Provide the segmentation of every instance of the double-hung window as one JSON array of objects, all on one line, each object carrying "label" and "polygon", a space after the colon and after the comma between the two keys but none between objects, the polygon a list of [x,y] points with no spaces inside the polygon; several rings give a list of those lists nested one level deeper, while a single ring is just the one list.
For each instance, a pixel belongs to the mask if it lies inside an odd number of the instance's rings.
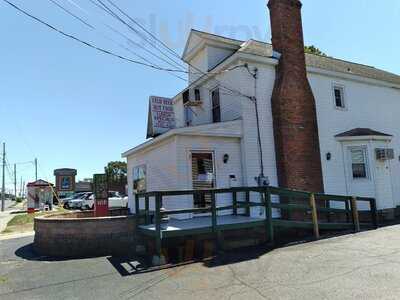
[{"label": "double-hung window", "polygon": [[333,87],[334,103],[336,108],[339,109],[344,109],[346,108],[345,99],[344,87],[339,85],[334,85]]},{"label": "double-hung window", "polygon": [[351,167],[352,171],[352,175],[353,179],[367,179],[369,175],[368,174],[368,169],[367,152],[366,148],[361,146],[357,146],[359,147],[351,147],[350,150]]}]

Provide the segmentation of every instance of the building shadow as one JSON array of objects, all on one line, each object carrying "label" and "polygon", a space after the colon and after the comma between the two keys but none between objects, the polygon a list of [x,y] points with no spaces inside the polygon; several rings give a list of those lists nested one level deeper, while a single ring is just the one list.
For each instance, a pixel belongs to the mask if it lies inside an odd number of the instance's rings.
[{"label": "building shadow", "polygon": [[14,253],[17,257],[27,260],[32,261],[54,262],[61,261],[68,261],[84,259],[89,258],[95,258],[94,256],[78,257],[58,257],[44,256],[37,253],[34,248],[33,243],[29,243],[17,249]]},{"label": "building shadow", "polygon": [[122,277],[130,276],[154,271],[155,269],[151,267],[151,263],[147,257],[136,256],[126,257],[111,256],[106,258],[110,263],[118,272]]},{"label": "building shadow", "polygon": [[59,259],[38,255],[34,250],[33,243],[29,243],[29,244],[23,246],[19,248],[14,252],[16,256],[26,260],[33,261],[51,261],[66,260],[64,259]]}]

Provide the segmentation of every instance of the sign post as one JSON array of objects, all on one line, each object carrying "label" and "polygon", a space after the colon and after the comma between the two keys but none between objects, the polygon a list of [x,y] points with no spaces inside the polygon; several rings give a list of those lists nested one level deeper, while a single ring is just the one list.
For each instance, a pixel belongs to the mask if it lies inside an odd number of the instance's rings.
[{"label": "sign post", "polygon": [[95,203],[95,217],[101,217],[108,216],[108,184],[107,175],[105,174],[95,174],[93,178],[94,189]]}]

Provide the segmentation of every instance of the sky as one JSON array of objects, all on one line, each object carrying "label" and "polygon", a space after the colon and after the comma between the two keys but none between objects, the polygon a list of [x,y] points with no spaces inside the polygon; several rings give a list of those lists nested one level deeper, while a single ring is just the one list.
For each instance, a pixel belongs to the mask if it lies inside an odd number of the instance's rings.
[{"label": "sky", "polygon": [[[108,161],[122,160],[121,153],[144,141],[146,136],[148,101],[150,95],[172,97],[185,87],[187,83],[163,71],[158,71],[124,61],[96,51],[61,35],[19,13],[5,2],[0,0],[0,142],[6,142],[7,158],[12,173],[12,165],[17,162],[17,180],[32,181],[34,177],[33,159],[37,156],[39,164],[38,174],[40,178],[54,182],[53,169],[66,167],[78,169],[78,179],[89,178],[95,173],[102,172]],[[400,0],[337,0],[333,1],[303,0],[303,24],[306,45],[315,45],[330,56],[369,65],[399,74],[400,70],[398,29],[400,25]],[[271,35],[266,0],[243,1],[239,0],[168,0],[113,0],[123,10],[181,55],[190,27],[239,39],[252,39],[270,41]],[[30,13],[63,30],[93,44],[130,58],[134,58],[132,51],[157,64],[166,64],[129,42],[121,34],[128,36],[137,43],[148,46],[134,32],[93,5],[90,0],[54,0],[95,28],[88,27],[58,7],[50,0],[8,0]],[[11,174],[6,170],[7,189],[12,187]],[[118,30],[119,34],[109,29],[108,25]]]}]

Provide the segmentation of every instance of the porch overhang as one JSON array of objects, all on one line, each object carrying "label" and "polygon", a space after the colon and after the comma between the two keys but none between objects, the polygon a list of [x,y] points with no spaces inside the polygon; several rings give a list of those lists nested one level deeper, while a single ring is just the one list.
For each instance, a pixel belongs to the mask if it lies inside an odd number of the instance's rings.
[{"label": "porch overhang", "polygon": [[391,141],[393,137],[392,135],[377,131],[367,128],[356,128],[336,135],[335,138],[336,140],[341,142],[352,141],[386,141],[390,142]]}]

